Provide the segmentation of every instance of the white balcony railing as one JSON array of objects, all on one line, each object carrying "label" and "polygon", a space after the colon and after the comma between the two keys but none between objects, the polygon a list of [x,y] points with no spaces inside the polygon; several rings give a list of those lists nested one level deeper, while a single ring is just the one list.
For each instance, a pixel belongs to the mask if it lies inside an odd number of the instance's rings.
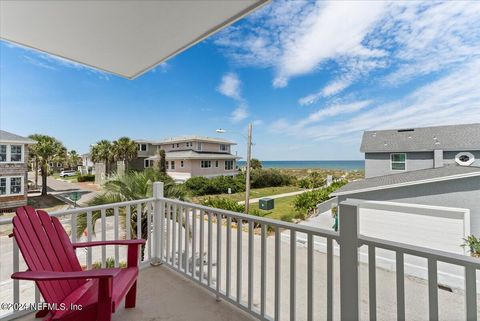
[{"label": "white balcony railing", "polygon": [[[332,320],[339,317],[343,320],[358,320],[360,315],[358,254],[360,246],[367,246],[369,250],[368,265],[368,302],[370,320],[377,320],[377,287],[385,285],[376,283],[375,248],[396,252],[396,288],[397,316],[399,320],[405,319],[404,255],[420,256],[428,260],[428,308],[430,320],[438,320],[437,262],[445,262],[463,267],[465,271],[465,315],[467,320],[477,320],[476,271],[480,266],[476,259],[464,256],[362,236],[358,232],[359,203],[347,200],[339,205],[340,231],[336,232],[208,207],[190,203],[163,198],[163,183],[154,183],[154,197],[149,199],[69,210],[51,214],[63,218],[62,222],[72,238],[72,242],[76,242],[78,216],[83,215],[87,219],[85,240],[128,239],[134,234],[148,239],[141,266],[161,264],[181,274],[214,293],[217,298],[231,303],[260,320],[317,320],[321,318]],[[11,247],[2,245],[0,249],[12,248],[1,253],[1,302],[34,302],[40,300],[40,296],[30,282],[21,287],[18,281],[9,280],[10,273],[26,268],[15,244]],[[113,257],[114,266],[120,266],[124,255],[118,247],[108,248],[93,253],[91,249],[77,254],[88,269],[95,265],[107,266],[107,258]],[[11,311],[0,316],[1,321],[24,314],[28,311]],[[325,253],[316,251],[314,247],[320,239],[326,246]],[[11,225],[11,219],[2,219],[0,227]],[[335,247],[339,252],[339,265],[335,264]],[[281,235],[289,234],[289,242],[282,241]],[[0,242],[14,242],[3,235]],[[340,281],[337,287],[334,272]],[[93,218],[98,218],[94,227]]]}]

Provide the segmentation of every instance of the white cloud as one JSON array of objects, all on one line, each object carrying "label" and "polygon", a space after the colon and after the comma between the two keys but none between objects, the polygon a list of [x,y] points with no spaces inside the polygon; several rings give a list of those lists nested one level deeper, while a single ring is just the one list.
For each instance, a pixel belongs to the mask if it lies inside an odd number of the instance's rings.
[{"label": "white cloud", "polygon": [[310,105],[316,103],[320,98],[324,97],[328,97],[336,94],[340,92],[349,86],[353,81],[349,79],[340,79],[334,81],[330,83],[318,92],[316,93],[310,94],[299,99],[298,102],[301,105]]},{"label": "white cloud", "polygon": [[[480,72],[480,58],[428,84],[423,86],[401,99],[365,110],[358,105],[358,112],[354,116],[341,121],[331,122],[321,122],[327,117],[335,114],[335,110],[348,110],[348,107],[332,107],[312,113],[307,117],[291,123],[283,119],[279,119],[270,127],[271,131],[317,140],[321,140],[356,137],[360,138],[362,131],[372,129],[400,128],[465,123],[480,122]],[[355,104],[351,104],[351,110],[355,112]]]},{"label": "white cloud", "polygon": [[288,1],[274,1],[274,2],[246,19],[243,24],[228,28],[217,36],[215,42],[230,57],[239,64],[273,69],[274,75],[272,82],[274,87],[286,87],[291,78],[319,71],[331,71],[327,67],[329,62],[334,62],[338,68],[333,72],[331,82],[325,87],[300,99],[301,104],[311,104],[321,98],[335,95],[374,70],[388,67],[385,78],[378,78],[379,85],[396,85],[409,80],[419,75],[426,75],[436,72],[447,71],[469,62],[480,56],[480,2],[465,1],[429,2],[399,2],[368,1],[343,2],[339,1],[328,2]]},{"label": "white cloud", "polygon": [[234,73],[228,73],[223,76],[220,84],[217,89],[220,93],[228,97],[232,98],[236,100],[241,100],[241,94],[240,92],[241,82],[237,75]]},{"label": "white cloud", "polygon": [[238,123],[242,121],[248,117],[249,115],[247,108],[245,105],[241,104],[232,112],[231,117],[231,121],[234,123]]}]

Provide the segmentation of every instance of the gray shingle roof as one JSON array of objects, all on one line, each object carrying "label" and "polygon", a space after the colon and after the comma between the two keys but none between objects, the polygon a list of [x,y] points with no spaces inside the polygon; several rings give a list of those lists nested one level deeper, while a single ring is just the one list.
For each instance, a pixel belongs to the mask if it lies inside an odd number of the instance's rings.
[{"label": "gray shingle roof", "polygon": [[473,124],[468,124],[430,127],[403,129],[369,131],[365,131],[363,135],[361,147],[361,152],[408,152],[417,151],[450,150],[458,151],[465,150],[480,150],[480,122]]},{"label": "gray shingle roof", "polygon": [[0,130],[0,142],[16,143],[29,144],[34,144],[37,142],[33,140],[32,139],[14,134],[6,131]]},{"label": "gray shingle roof", "polygon": [[[213,159],[240,159],[241,157],[226,153],[215,153],[201,152],[197,152],[190,150],[183,151],[174,151],[166,153],[166,159],[206,159],[204,160]],[[160,156],[157,155],[146,158],[149,160],[156,160]]]},{"label": "gray shingle roof", "polygon": [[346,195],[366,191],[378,190],[412,185],[432,182],[446,180],[463,178],[469,176],[480,176],[480,167],[468,166],[451,165],[442,167],[429,169],[420,170],[402,173],[368,178],[361,180],[348,183],[336,191],[331,195]]},{"label": "gray shingle roof", "polygon": [[188,136],[183,136],[167,138],[159,140],[154,140],[136,139],[135,142],[138,143],[149,143],[155,145],[167,144],[194,141],[208,142],[224,144],[236,145],[236,143],[232,141],[220,138],[209,137],[205,136],[187,135]]}]

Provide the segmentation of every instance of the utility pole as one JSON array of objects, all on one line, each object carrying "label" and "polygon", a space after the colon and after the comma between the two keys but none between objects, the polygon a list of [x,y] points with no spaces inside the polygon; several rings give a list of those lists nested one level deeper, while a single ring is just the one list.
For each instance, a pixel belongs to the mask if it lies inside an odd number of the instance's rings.
[{"label": "utility pole", "polygon": [[246,183],[245,204],[245,212],[247,215],[249,211],[249,207],[250,187],[250,165],[251,157],[252,137],[252,124],[251,122],[248,126],[248,132],[247,153],[246,174]]}]

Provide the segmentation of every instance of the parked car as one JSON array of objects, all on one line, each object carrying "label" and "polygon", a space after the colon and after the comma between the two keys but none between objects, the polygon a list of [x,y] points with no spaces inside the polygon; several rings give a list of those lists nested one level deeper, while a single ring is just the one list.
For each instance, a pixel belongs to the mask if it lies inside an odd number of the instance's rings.
[{"label": "parked car", "polygon": [[59,176],[63,178],[66,177],[71,177],[76,175],[76,171],[74,170],[64,170],[62,171],[61,171]]}]

